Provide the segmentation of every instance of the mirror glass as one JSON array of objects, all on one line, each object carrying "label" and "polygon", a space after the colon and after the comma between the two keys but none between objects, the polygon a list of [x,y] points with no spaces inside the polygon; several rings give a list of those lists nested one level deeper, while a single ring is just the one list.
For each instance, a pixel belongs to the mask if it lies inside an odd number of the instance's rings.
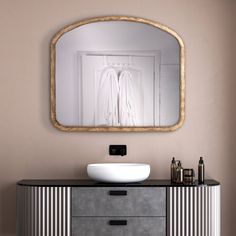
[{"label": "mirror glass", "polygon": [[54,125],[61,129],[71,131],[89,130],[128,131],[156,130],[165,131],[173,130],[181,126],[184,118],[184,85],[183,44],[181,38],[173,31],[155,22],[141,19],[126,18],[111,18],[107,17],[89,20],[72,25],[62,30],[53,38],[51,46],[51,99],[52,107],[51,114]]}]

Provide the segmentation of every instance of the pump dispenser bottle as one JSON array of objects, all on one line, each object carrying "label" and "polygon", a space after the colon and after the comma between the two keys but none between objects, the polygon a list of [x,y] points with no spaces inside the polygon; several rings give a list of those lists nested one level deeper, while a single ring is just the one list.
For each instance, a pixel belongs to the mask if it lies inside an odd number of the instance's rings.
[{"label": "pump dispenser bottle", "polygon": [[176,183],[180,184],[183,183],[183,168],[180,161],[179,160],[178,165],[176,169]]},{"label": "pump dispenser bottle", "polygon": [[199,163],[198,166],[198,180],[199,184],[204,184],[205,172],[205,167],[203,159],[203,157],[200,157]]},{"label": "pump dispenser bottle", "polygon": [[170,172],[171,170],[171,182],[175,182],[176,178],[176,169],[177,165],[176,164],[175,157],[173,157],[171,164],[170,170],[171,168]]}]

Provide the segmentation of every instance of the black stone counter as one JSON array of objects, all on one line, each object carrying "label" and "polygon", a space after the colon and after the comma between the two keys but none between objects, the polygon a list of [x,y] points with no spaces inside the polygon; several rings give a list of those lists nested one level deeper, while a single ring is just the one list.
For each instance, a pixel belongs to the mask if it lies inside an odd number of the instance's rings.
[{"label": "black stone counter", "polygon": [[188,187],[193,186],[191,187],[204,186],[216,186],[221,184],[217,181],[211,179],[205,180],[205,183],[200,185],[199,186],[198,181],[195,181],[195,183],[190,185],[190,184],[184,185],[186,184],[177,184],[171,183],[171,181],[170,180],[152,179],[146,180],[142,182],[134,183],[107,183],[97,182],[92,180],[82,179],[61,179],[63,180],[55,179],[32,179],[28,180],[22,180],[17,183],[17,185],[25,186],[46,187],[63,187],[61,186],[68,187],[181,187]]}]

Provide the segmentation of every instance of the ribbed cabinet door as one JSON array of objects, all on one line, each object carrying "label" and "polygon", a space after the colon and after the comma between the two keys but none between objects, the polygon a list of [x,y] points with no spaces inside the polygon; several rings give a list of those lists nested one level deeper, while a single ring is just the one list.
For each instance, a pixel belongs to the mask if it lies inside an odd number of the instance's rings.
[{"label": "ribbed cabinet door", "polygon": [[71,215],[70,211],[71,207],[71,187],[37,187],[19,186],[18,184],[17,189],[17,236],[71,236]]},{"label": "ribbed cabinet door", "polygon": [[220,186],[199,186],[197,187],[168,187],[168,205],[167,203],[168,211],[168,215],[167,213],[168,221],[168,236],[220,236]]}]

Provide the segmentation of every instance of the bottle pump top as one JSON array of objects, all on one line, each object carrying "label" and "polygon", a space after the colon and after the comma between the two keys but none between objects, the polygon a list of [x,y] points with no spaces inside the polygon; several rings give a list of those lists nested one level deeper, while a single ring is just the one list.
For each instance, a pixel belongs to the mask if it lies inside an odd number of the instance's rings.
[{"label": "bottle pump top", "polygon": [[174,165],[175,163],[175,157],[173,157],[172,162]]},{"label": "bottle pump top", "polygon": [[199,164],[204,164],[203,157],[200,157]]}]

